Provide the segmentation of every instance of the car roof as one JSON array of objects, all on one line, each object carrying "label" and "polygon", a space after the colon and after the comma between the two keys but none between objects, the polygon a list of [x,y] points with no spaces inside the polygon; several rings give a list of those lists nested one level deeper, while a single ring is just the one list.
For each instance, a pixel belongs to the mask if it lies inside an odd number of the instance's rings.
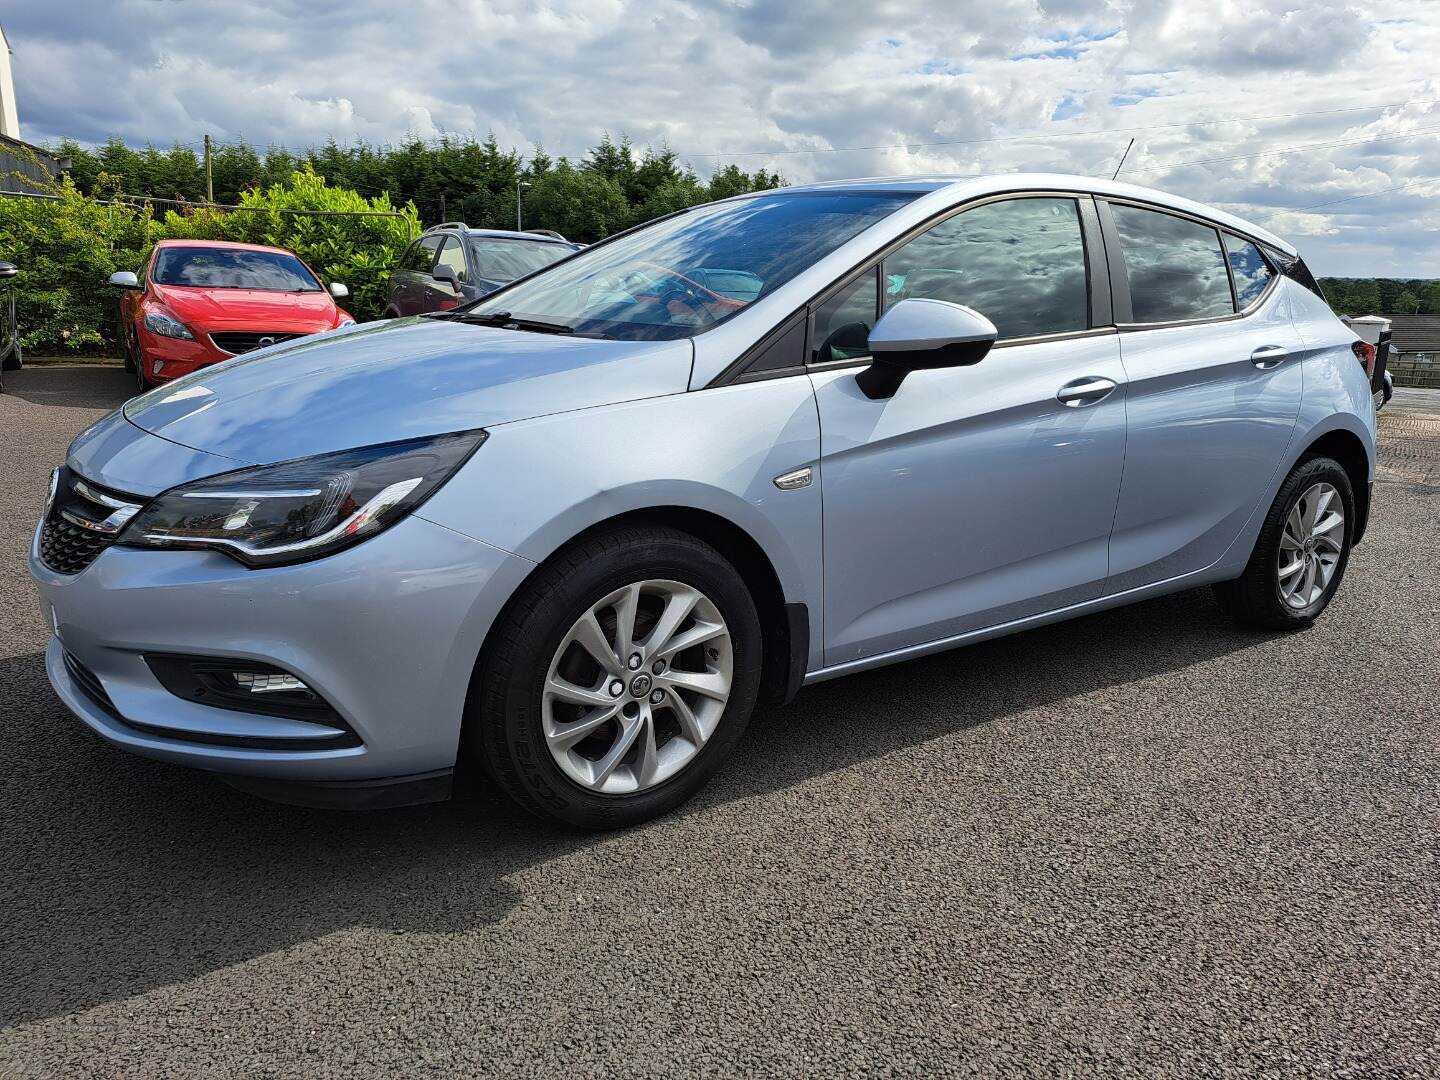
[{"label": "car roof", "polygon": [[156,242],[156,248],[207,248],[269,252],[288,255],[295,255],[291,251],[278,247],[241,242],[214,240],[167,239]]},{"label": "car roof", "polygon": [[955,202],[992,194],[1040,190],[1085,193],[1143,202],[1204,218],[1259,239],[1292,255],[1297,254],[1293,245],[1260,226],[1219,208],[1156,189],[1128,183],[1074,174],[1050,173],[1012,173],[1008,174],[906,176],[872,177],[824,182],[780,189],[780,193],[827,192],[844,191],[862,193],[898,192],[927,196],[943,192]]},{"label": "car roof", "polygon": [[453,224],[444,224],[425,229],[425,234],[445,232],[461,232],[470,237],[486,237],[510,239],[571,247],[575,246],[572,242],[541,234],[521,231],[475,228]]}]

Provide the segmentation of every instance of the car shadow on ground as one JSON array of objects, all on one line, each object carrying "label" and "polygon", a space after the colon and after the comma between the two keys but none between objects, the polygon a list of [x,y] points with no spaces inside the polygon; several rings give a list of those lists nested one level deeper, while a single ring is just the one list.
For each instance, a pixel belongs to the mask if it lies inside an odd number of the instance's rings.
[{"label": "car shadow on ground", "polygon": [[[3,852],[0,880],[6,911],[0,927],[0,1026],[70,1012],[184,980],[348,927],[367,926],[399,932],[459,932],[502,920],[521,898],[506,879],[520,870],[559,858],[598,841],[535,822],[489,791],[447,804],[374,812],[316,811],[269,804],[233,790],[213,776],[134,758],[101,744],[65,713],[45,682],[40,654],[0,659],[0,729],[11,765],[0,781]],[[677,814],[696,815],[964,729],[1113,686],[1178,670],[1266,640],[1225,622],[1208,592],[1189,592],[813,687],[784,709],[760,709],[734,758],[703,794]]]},{"label": "car shadow on ground", "polygon": [[46,364],[3,373],[4,394],[35,405],[70,408],[111,409],[119,407],[136,392],[135,375],[126,373],[120,366]]}]

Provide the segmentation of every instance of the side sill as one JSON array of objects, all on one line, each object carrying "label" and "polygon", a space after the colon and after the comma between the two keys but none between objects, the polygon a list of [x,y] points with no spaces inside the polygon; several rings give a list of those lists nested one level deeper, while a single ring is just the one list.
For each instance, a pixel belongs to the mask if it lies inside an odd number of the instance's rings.
[{"label": "side sill", "polygon": [[825,667],[807,673],[803,685],[810,685],[843,676],[937,653],[1110,608],[1121,606],[1150,596],[1184,590],[1224,579],[1225,575],[1215,572],[1218,563],[1174,578],[1141,586],[1130,590],[1100,597],[1063,608],[876,655]]}]

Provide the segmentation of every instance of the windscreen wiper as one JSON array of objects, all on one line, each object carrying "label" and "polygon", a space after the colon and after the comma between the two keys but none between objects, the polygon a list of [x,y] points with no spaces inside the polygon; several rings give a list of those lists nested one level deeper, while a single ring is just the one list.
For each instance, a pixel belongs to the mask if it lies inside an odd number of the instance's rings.
[{"label": "windscreen wiper", "polygon": [[575,333],[574,327],[567,324],[513,316],[509,311],[472,314],[467,313],[455,316],[456,320],[483,325],[491,325],[542,333],[567,334]]}]

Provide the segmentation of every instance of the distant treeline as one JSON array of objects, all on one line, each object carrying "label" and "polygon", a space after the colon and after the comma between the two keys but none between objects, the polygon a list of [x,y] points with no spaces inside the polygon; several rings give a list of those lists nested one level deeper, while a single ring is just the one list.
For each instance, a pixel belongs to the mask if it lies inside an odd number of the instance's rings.
[{"label": "distant treeline", "polygon": [[[526,157],[515,149],[503,150],[492,135],[485,140],[447,136],[432,140],[411,139],[395,146],[328,145],[298,151],[276,145],[261,151],[243,142],[216,144],[211,155],[215,202],[238,204],[241,193],[284,183],[307,164],[332,187],[346,188],[371,198],[387,191],[396,205],[413,202],[424,225],[460,219],[475,227],[515,228],[517,181],[529,185],[522,191],[524,228],[552,228],[577,241],[592,242],[618,230],[700,202],[785,185],[781,175],[725,165],[704,183],[667,148],[638,151],[624,137],[618,143],[607,136],[578,162],[552,158],[538,147]],[[57,151],[71,160],[70,175],[81,192],[98,197],[115,193],[194,201],[206,199],[203,154],[189,146],[132,148],[116,137],[92,151],[68,139]]]},{"label": "distant treeline", "polygon": [[1440,281],[1432,279],[1350,278],[1327,278],[1318,279],[1330,305],[1336,312],[1353,315],[1382,314],[1440,314]]}]

